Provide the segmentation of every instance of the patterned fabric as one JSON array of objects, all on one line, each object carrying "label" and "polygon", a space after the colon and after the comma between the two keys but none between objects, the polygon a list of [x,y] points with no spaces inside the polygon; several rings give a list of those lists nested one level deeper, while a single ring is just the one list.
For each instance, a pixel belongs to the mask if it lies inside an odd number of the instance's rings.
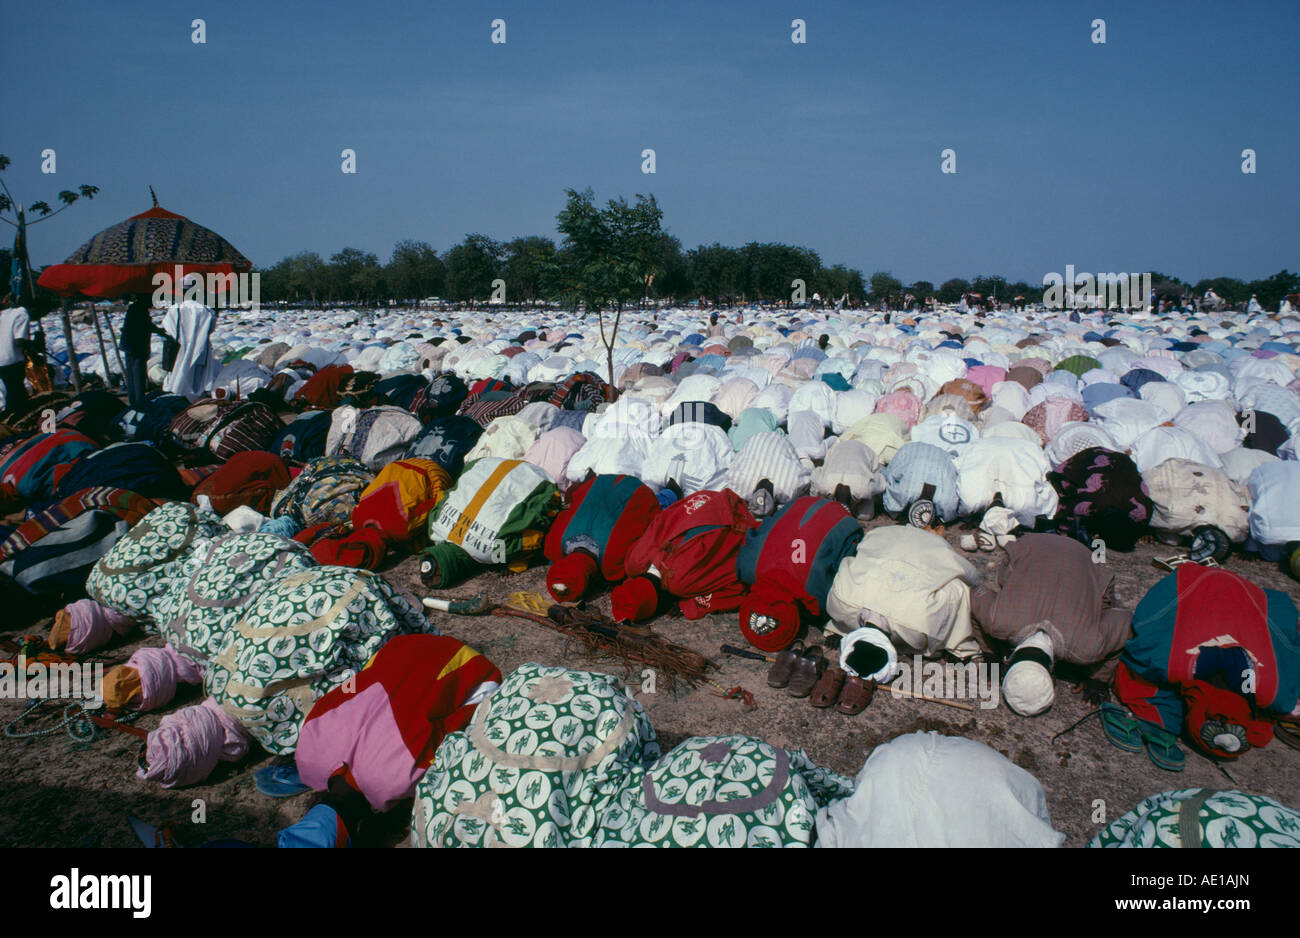
[{"label": "patterned fabric", "polygon": [[469,463],[453,488],[429,517],[429,540],[431,544],[451,543],[462,549],[478,562],[488,564],[508,563],[543,547],[543,534],[559,509],[557,489],[543,470],[524,461],[485,457]]},{"label": "patterned fabric", "polygon": [[64,264],[91,264],[136,265],[182,261],[188,264],[229,264],[239,270],[251,270],[251,262],[220,236],[184,217],[156,207],[101,231],[70,255]]},{"label": "patterned fabric", "polygon": [[204,451],[212,435],[238,407],[238,403],[230,399],[217,399],[213,398],[196,402],[177,414],[172,420],[167,433],[167,442],[181,453]]},{"label": "patterned fabric", "polygon": [[244,615],[226,631],[204,677],[204,690],[272,754],[293,754],[303,721],[317,699],[355,675],[389,638],[400,633],[437,632],[416,607],[396,593],[386,581],[373,573],[332,566],[319,567],[276,580],[245,608]]},{"label": "patterned fabric", "polygon": [[307,547],[266,532],[230,535],[206,542],[196,551],[198,557],[187,579],[177,583],[174,617],[163,626],[163,638],[186,657],[202,662],[216,654],[227,631],[242,614],[247,605],[274,581],[312,568],[317,565]]},{"label": "patterned fabric", "polygon": [[300,528],[348,521],[364,490],[375,478],[375,474],[357,460],[349,456],[329,456],[314,459],[273,502],[270,513],[273,518],[285,516],[292,518]]},{"label": "patterned fabric", "polygon": [[592,846],[602,817],[614,803],[616,793],[633,768],[651,764],[661,753],[655,734],[641,704],[620,689],[614,677],[528,663],[515,670],[489,699],[479,706],[472,724],[464,731],[447,734],[428,772],[417,786],[412,828],[414,843],[420,846]]},{"label": "patterned fabric", "polygon": [[954,461],[948,453],[930,444],[921,442],[908,442],[899,448],[896,455],[882,471],[885,487],[882,502],[885,509],[892,513],[904,511],[915,501],[927,496],[934,503],[938,520],[946,523],[956,518],[959,505],[958,476]]},{"label": "patterned fabric", "polygon": [[655,766],[640,775],[640,785],[625,785],[615,808],[608,812],[596,840],[596,846],[720,847],[809,847],[815,839],[815,815],[820,806],[852,794],[852,782],[814,765],[802,751],[788,752],[751,736],[691,737],[665,755]]},{"label": "patterned fabric", "polygon": [[111,513],[133,525],[158,506],[156,502],[125,489],[109,487],[95,487],[81,490],[28,519],[10,534],[0,545],[0,561],[11,557],[66,522],[86,511],[99,510]]},{"label": "patterned fabric", "polygon": [[1130,551],[1150,519],[1153,506],[1136,466],[1128,455],[1092,446],[1072,456],[1046,476],[1060,496],[1056,521],[1058,525],[1087,525],[1087,533],[1097,533],[1112,548]]},{"label": "patterned fabric", "polygon": [[214,514],[185,503],[173,502],[156,509],[144,517],[95,564],[86,582],[86,592],[91,599],[121,614],[135,619],[148,630],[156,631],[173,619],[177,582],[186,580],[193,572],[206,542],[229,532],[229,528]]},{"label": "patterned fabric", "polygon": [[1171,847],[1196,846],[1208,848],[1300,847],[1300,813],[1264,796],[1243,793],[1235,790],[1214,792],[1205,799],[1196,813],[1196,826],[1200,834],[1199,844],[1183,845],[1181,819],[1183,806],[1204,793],[1204,789],[1193,788],[1154,794],[1105,828],[1089,843],[1088,847]]},{"label": "patterned fabric", "polygon": [[572,375],[557,386],[549,398],[549,402],[562,409],[581,411],[594,411],[600,403],[612,399],[613,395],[610,387],[592,372],[582,372]]},{"label": "patterned fabric", "polygon": [[690,738],[659,759],[659,745],[642,706],[609,676],[527,664],[516,670],[480,709],[466,731],[447,735],[432,766],[417,787],[412,827],[414,844],[425,846],[810,846],[815,836],[814,817],[819,806],[852,793],[851,783],[812,764],[802,752],[789,752],[746,736]]},{"label": "patterned fabric", "polygon": [[737,453],[727,473],[725,486],[745,498],[753,494],[763,479],[772,482],[774,495],[778,504],[786,504],[808,491],[812,471],[799,457],[788,437],[779,431],[759,432],[749,437]]},{"label": "patterned fabric", "polygon": [[207,447],[217,459],[224,460],[237,453],[263,450],[283,425],[277,416],[263,403],[249,402],[240,405],[224,419],[207,441]]},{"label": "patterned fabric", "polygon": [[482,427],[487,427],[495,418],[517,414],[529,404],[538,401],[545,401],[551,398],[555,386],[548,382],[534,382],[503,397],[485,395],[499,395],[500,392],[488,392],[469,396],[461,405],[458,414],[471,418]]}]

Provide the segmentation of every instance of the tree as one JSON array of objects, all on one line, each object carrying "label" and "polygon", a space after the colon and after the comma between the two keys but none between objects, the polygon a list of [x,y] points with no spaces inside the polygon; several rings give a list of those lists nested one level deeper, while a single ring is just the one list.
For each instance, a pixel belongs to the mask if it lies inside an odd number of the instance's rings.
[{"label": "tree", "polygon": [[289,276],[288,283],[291,294],[295,299],[305,296],[309,297],[312,304],[319,306],[329,287],[329,272],[325,261],[316,252],[303,252],[289,258]]},{"label": "tree", "polygon": [[517,237],[503,247],[504,261],[501,274],[506,284],[507,298],[516,301],[522,299],[533,305],[541,294],[548,269],[555,262],[556,246],[552,240],[537,236]]},{"label": "tree", "polygon": [[730,298],[744,292],[748,273],[746,261],[740,250],[715,243],[709,246],[701,245],[687,253],[686,260],[693,294],[708,298],[717,306],[723,297]]},{"label": "tree", "polygon": [[[64,204],[55,210],[44,200],[31,203],[25,210],[18,202],[0,177],[0,220],[17,229],[9,269],[13,272],[8,282],[8,292],[15,294],[15,301],[21,304],[30,304],[36,299],[36,278],[32,272],[27,245],[27,227],[49,219],[60,213],[80,199],[92,200],[99,191],[98,187],[84,184],[78,186],[77,191],[61,190],[56,198]],[[72,348],[71,324],[66,300],[61,311],[66,347]],[[79,393],[81,389],[80,369],[75,355],[69,355],[69,364],[74,390]],[[0,173],[11,164],[10,158],[0,153]],[[29,223],[26,216],[28,210],[41,216]],[[6,213],[13,214],[13,218],[4,217]]]},{"label": "tree", "polygon": [[971,286],[968,281],[958,278],[954,278],[946,281],[942,284],[936,294],[936,299],[940,302],[946,304],[954,304],[960,301],[962,295],[971,291]]},{"label": "tree", "polygon": [[[28,302],[35,297],[35,278],[32,274],[26,241],[26,228],[58,215],[81,198],[92,200],[99,190],[96,186],[81,184],[77,191],[67,190],[60,191],[57,197],[64,205],[54,210],[46,201],[35,201],[25,208],[17,202],[4,180],[0,177],[0,219],[16,229],[15,249],[10,262],[16,261],[20,269],[17,274],[18,282],[10,282],[10,290],[19,302]],[[0,153],[0,173],[11,164],[10,158]],[[28,222],[27,212],[32,212],[41,216]],[[5,213],[12,214],[13,218],[5,217]]]},{"label": "tree", "polygon": [[902,298],[902,282],[887,272],[876,272],[869,277],[871,299],[875,302],[882,303],[887,307],[892,300]]},{"label": "tree", "polygon": [[924,280],[919,280],[907,287],[907,292],[913,295],[918,304],[924,305],[927,298],[934,297],[936,292],[936,288],[931,282]]},{"label": "tree", "polygon": [[1246,283],[1239,279],[1227,277],[1217,277],[1200,281],[1193,288],[1194,295],[1202,298],[1207,290],[1211,290],[1221,298],[1227,306],[1231,307],[1248,301],[1250,294]]},{"label": "tree", "polygon": [[985,298],[991,307],[996,302],[1009,302],[1012,296],[1009,290],[1006,278],[998,275],[978,275],[971,284],[972,290]]},{"label": "tree", "polygon": [[1247,286],[1247,293],[1255,295],[1262,307],[1267,310],[1277,310],[1285,296],[1293,293],[1300,292],[1300,274],[1292,273],[1285,269],[1268,278],[1250,282]]},{"label": "tree", "polygon": [[[581,193],[568,188],[566,205],[557,215],[557,228],[564,236],[565,267],[561,280],[562,295],[573,305],[584,304],[588,312],[597,311],[602,341],[607,351],[608,382],[613,385],[613,352],[624,306],[647,297],[655,279],[660,273],[662,211],[654,197],[637,194],[635,204],[631,205],[623,198],[611,199],[603,210],[595,205],[593,192],[589,189]],[[606,308],[614,307],[612,324],[607,322]]]},{"label": "tree", "polygon": [[350,297],[352,302],[359,303],[364,299],[372,302],[378,293],[382,271],[376,255],[356,248],[346,247],[330,258],[329,278],[332,297]]},{"label": "tree", "polygon": [[443,258],[446,270],[446,289],[450,298],[462,302],[475,302],[489,297],[492,289],[492,281],[496,279],[503,252],[502,245],[482,234],[468,234],[461,243],[449,249]]},{"label": "tree", "polygon": [[692,289],[692,281],[688,259],[682,254],[680,240],[669,234],[663,232],[658,239],[655,249],[657,264],[663,273],[654,282],[652,292],[656,298],[673,299],[689,295]]},{"label": "tree", "polygon": [[396,242],[389,263],[385,269],[385,281],[389,288],[390,298],[402,300],[417,300],[436,295],[443,289],[447,270],[437,253],[427,242],[408,239]]}]

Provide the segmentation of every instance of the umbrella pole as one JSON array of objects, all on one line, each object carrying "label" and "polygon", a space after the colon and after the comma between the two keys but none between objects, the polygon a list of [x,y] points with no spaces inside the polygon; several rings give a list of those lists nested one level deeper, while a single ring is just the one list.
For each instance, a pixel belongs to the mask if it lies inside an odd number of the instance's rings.
[{"label": "umbrella pole", "polygon": [[111,390],[112,386],[111,376],[106,346],[104,340],[97,310],[93,301],[89,305],[98,339],[98,343],[101,351],[101,359],[105,372],[105,387]]},{"label": "umbrella pole", "polygon": [[110,340],[115,352],[115,356],[118,363],[123,379],[124,387],[126,380],[126,375],[124,362],[115,333],[110,313],[105,311],[105,320],[106,326]]},{"label": "umbrella pole", "polygon": [[66,351],[74,393],[79,395],[81,391],[81,375],[73,341],[69,310],[71,305],[66,298],[62,301],[61,316],[64,329]]}]

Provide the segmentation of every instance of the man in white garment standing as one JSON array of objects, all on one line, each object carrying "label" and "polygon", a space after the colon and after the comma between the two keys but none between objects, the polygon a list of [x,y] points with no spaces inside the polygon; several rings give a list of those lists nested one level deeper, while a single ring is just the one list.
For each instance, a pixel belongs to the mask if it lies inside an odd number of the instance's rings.
[{"label": "man in white garment standing", "polygon": [[25,354],[30,344],[30,317],[27,309],[16,302],[11,294],[6,294],[0,305],[3,309],[0,313],[0,378],[3,382],[5,393],[0,409],[21,413],[29,400],[25,382]]},{"label": "man in white garment standing", "polygon": [[163,318],[162,329],[180,345],[173,367],[164,382],[164,390],[195,400],[206,396],[213,386],[221,366],[211,345],[211,334],[216,321],[216,313],[202,302],[191,297],[192,292],[201,288],[202,280],[198,274],[187,274],[182,281],[183,295],[187,297],[180,304],[169,307]]}]

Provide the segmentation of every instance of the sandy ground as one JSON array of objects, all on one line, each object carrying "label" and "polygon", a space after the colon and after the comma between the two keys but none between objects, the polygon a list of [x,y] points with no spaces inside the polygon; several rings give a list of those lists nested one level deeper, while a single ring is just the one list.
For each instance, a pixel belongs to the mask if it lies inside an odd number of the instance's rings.
[{"label": "sandy ground", "polygon": [[[714,680],[726,687],[739,685],[752,693],[758,708],[748,713],[740,701],[720,698],[707,686],[670,689],[660,677],[653,693],[639,694],[666,749],[692,735],[744,733],[759,736],[786,748],[803,748],[817,763],[854,776],[874,747],[904,733],[932,730],[984,742],[1034,774],[1045,788],[1052,824],[1066,835],[1066,846],[1082,846],[1105,824],[1156,791],[1196,786],[1235,787],[1300,806],[1300,754],[1277,741],[1221,768],[1187,748],[1187,770],[1175,775],[1155,768],[1143,754],[1126,754],[1107,744],[1094,718],[1054,743],[1050,738],[1084,716],[1089,709],[1067,683],[1058,679],[1056,704],[1039,718],[1020,718],[1003,706],[967,711],[878,692],[868,710],[856,717],[816,709],[766,685],[767,664],[720,654],[721,643],[744,645],[733,614],[693,622],[665,615],[654,621],[655,630],[714,659],[721,667]],[[136,737],[103,731],[93,743],[77,744],[61,729],[47,735],[25,739],[0,738],[0,846],[133,846],[137,842],[125,818],[130,813],[158,826],[170,826],[187,846],[227,837],[272,847],[279,829],[299,819],[315,800],[311,794],[275,801],[256,792],[251,773],[271,759],[263,753],[236,765],[223,764],[206,784],[172,792],[135,779]],[[456,617],[433,613],[437,626],[486,653],[506,673],[528,661],[610,672],[638,686],[642,675],[613,661],[586,658],[573,640],[518,618]],[[1150,561],[1177,551],[1145,540],[1131,555],[1111,553],[1120,604],[1132,606],[1163,574]],[[514,576],[488,571],[448,594],[459,597],[482,593],[498,599],[514,590],[544,591],[544,567]],[[1237,555],[1227,565],[1261,585],[1284,590],[1300,603],[1300,586],[1273,565]],[[409,801],[358,834],[362,844],[395,845],[403,840],[409,818]],[[423,594],[413,557],[385,570],[390,580],[416,597]],[[95,657],[109,666],[125,661],[144,640],[112,646]],[[967,554],[991,582],[1004,554]],[[0,638],[48,630],[48,619],[34,624],[5,622]],[[0,700],[0,722],[7,723],[22,711],[18,702]],[[190,688],[177,699],[177,706],[198,701],[199,690]],[[139,720],[146,729],[158,723],[154,713]],[[946,536],[956,548],[960,531],[954,528]],[[608,613],[607,590],[595,602]]]}]

